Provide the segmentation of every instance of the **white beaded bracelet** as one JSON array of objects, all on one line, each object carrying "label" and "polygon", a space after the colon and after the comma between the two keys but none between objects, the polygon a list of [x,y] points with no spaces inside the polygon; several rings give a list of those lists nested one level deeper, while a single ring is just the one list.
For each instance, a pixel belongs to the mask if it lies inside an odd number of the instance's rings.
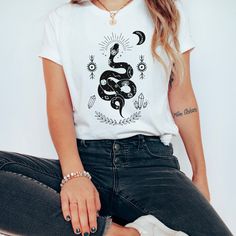
[{"label": "white beaded bracelet", "polygon": [[83,176],[88,178],[91,179],[91,175],[88,173],[90,172],[88,172],[84,170],[85,171],[80,171],[72,172],[64,176],[63,177],[63,178],[60,185],[62,187],[66,182],[75,177],[81,177]]}]

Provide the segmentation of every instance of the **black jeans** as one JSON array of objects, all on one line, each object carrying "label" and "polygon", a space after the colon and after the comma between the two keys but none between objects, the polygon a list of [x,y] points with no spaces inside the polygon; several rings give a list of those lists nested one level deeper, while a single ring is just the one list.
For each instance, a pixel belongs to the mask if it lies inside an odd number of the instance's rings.
[{"label": "black jeans", "polygon": [[[180,169],[178,158],[174,156],[172,143],[165,145],[160,141],[159,137],[139,134],[131,137],[120,139],[85,140],[77,139],[77,143],[80,157],[85,169],[91,173],[92,180],[99,192],[102,207],[98,218],[98,231],[92,235],[102,236],[109,218],[119,224],[124,225],[143,215],[152,214],[170,228],[183,231],[191,236],[231,236],[232,234],[215,210],[185,174]],[[0,231],[13,235],[35,236],[74,235],[71,223],[64,220],[60,206],[60,183],[62,176],[59,160],[37,157],[16,152],[0,151]]]}]

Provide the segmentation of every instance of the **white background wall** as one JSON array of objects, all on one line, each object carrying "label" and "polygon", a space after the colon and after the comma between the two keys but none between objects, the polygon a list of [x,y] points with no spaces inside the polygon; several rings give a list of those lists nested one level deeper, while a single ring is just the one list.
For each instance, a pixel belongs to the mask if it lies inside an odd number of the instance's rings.
[{"label": "white background wall", "polygon": [[[213,205],[234,234],[236,234],[236,206],[235,202],[236,196],[235,182],[236,176],[236,158],[235,151],[236,143],[235,138],[236,128],[235,124],[236,118],[236,101],[235,96],[236,78],[235,74],[236,64],[236,29],[235,25],[236,19],[236,0],[200,0],[196,1],[190,0],[182,0],[185,2],[196,47],[192,52],[191,63],[192,82],[199,105],[201,122],[202,135],[208,172],[209,184]],[[41,63],[37,56],[43,29],[43,20],[49,10],[66,1],[64,0],[45,1],[47,0],[33,1],[27,0],[15,1],[1,0],[0,17],[0,27],[1,31],[0,44],[0,71],[1,75],[0,94],[0,149],[21,152],[43,157],[58,158],[50,137],[47,125],[45,99],[45,88]],[[173,139],[175,154],[179,159],[183,171],[191,178],[191,170],[182,141],[180,137]]]}]

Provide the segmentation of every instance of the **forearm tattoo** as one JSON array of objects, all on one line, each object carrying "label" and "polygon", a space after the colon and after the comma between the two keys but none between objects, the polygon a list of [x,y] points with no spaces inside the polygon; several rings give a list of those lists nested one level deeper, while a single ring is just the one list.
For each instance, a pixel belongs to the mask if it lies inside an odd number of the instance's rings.
[{"label": "forearm tattoo", "polygon": [[169,81],[169,91],[172,87],[172,84],[174,80],[174,75],[172,70],[171,73]]},{"label": "forearm tattoo", "polygon": [[[191,108],[193,107],[188,107],[190,108],[185,108],[182,112],[180,111],[174,112],[173,115],[174,119],[176,117],[182,117],[198,111],[199,110],[195,107]],[[174,79],[174,74],[172,70],[171,73],[169,81],[169,90],[171,89],[173,85],[172,86]]]},{"label": "forearm tattoo", "polygon": [[172,77],[171,77],[169,81],[169,89],[171,89],[172,88],[172,84],[174,80]]},{"label": "forearm tattoo", "polygon": [[192,113],[197,112],[197,108],[193,107],[195,108],[190,108],[192,107],[188,108],[185,108],[183,111],[183,112],[178,111],[173,113],[173,117],[182,117],[186,115],[188,115]]}]

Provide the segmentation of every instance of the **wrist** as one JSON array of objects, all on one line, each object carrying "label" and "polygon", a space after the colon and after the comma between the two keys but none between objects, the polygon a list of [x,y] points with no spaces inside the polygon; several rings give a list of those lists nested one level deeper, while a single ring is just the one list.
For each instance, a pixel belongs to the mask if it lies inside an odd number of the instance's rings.
[{"label": "wrist", "polygon": [[201,162],[199,158],[198,161],[199,162],[191,163],[192,165],[192,170],[193,178],[195,179],[202,178],[206,177],[207,173],[206,172],[206,167],[204,159],[202,157]]},{"label": "wrist", "polygon": [[85,177],[91,180],[92,177],[91,177],[90,173],[84,170],[82,171],[71,172],[66,175],[64,175],[61,181],[60,187],[61,186],[62,188],[64,184],[70,180],[78,177]]},{"label": "wrist", "polygon": [[62,174],[64,176],[68,174],[69,173],[78,171],[83,172],[85,170],[81,161],[80,162],[80,158],[77,157],[76,159],[68,159],[64,162],[60,161]]},{"label": "wrist", "polygon": [[74,173],[78,171],[78,172],[82,172],[86,170],[82,167],[76,167],[78,168],[75,167],[71,168],[73,167],[70,168],[66,168],[62,170],[62,175],[65,176],[73,172],[74,172]]},{"label": "wrist", "polygon": [[192,181],[199,181],[206,180],[207,179],[207,175],[206,170],[201,170],[203,171],[193,172],[192,179]]}]

